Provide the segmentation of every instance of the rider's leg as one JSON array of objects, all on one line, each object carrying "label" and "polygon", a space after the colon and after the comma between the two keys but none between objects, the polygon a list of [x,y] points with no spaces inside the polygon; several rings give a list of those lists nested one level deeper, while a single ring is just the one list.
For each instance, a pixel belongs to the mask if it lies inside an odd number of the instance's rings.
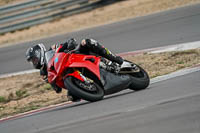
[{"label": "rider's leg", "polygon": [[113,62],[115,62],[119,64],[120,66],[123,62],[123,58],[112,53],[106,48],[105,48],[101,46],[102,48],[101,47],[101,52],[98,54],[103,57],[104,57]]},{"label": "rider's leg", "polygon": [[[95,53],[113,62],[115,62],[119,64],[120,66],[123,62],[123,58],[119,56],[117,56],[108,50],[108,49],[101,45],[96,41],[92,39],[86,39],[84,43],[84,39],[81,44],[81,45],[87,47],[88,47],[89,50],[91,50],[91,52]],[[85,46],[84,44],[85,42]]]}]

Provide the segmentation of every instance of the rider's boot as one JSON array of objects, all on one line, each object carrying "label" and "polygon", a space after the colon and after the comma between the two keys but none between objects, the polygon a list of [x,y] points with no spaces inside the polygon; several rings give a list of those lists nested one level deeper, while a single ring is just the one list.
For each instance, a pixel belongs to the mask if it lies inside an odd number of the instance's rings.
[{"label": "rider's boot", "polygon": [[109,61],[107,64],[106,70],[107,70],[114,73],[119,73],[120,69],[120,65],[114,62]]},{"label": "rider's boot", "polygon": [[122,65],[124,61],[123,58],[112,53],[106,48],[104,48],[104,57],[108,59],[109,60],[111,61],[108,63],[109,68],[110,66],[111,72],[118,73],[119,73],[121,66]]}]

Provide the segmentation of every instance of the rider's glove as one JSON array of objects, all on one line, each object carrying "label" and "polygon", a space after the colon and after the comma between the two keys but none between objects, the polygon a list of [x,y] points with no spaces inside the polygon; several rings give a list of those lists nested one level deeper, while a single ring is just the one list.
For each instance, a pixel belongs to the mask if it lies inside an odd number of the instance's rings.
[{"label": "rider's glove", "polygon": [[42,75],[42,79],[47,83],[48,83],[48,77],[46,75]]}]

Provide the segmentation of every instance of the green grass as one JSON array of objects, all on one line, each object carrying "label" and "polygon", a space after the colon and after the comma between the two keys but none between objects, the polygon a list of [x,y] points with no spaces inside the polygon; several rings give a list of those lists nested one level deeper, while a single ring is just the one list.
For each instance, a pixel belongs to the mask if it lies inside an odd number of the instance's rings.
[{"label": "green grass", "polygon": [[1,96],[0,97],[0,103],[4,103],[8,101],[7,100],[5,97]]},{"label": "green grass", "polygon": [[27,91],[28,90],[17,90],[15,94],[16,94],[17,98],[20,99],[25,97],[28,96]]},{"label": "green grass", "polygon": [[52,88],[50,84],[48,83],[43,85],[40,87],[40,92],[43,93],[47,92],[48,91],[52,90]]},{"label": "green grass", "polygon": [[46,84],[42,86],[42,89],[47,90],[51,90],[52,88],[50,84]]},{"label": "green grass", "polygon": [[177,64],[184,64],[184,61],[178,61]]}]

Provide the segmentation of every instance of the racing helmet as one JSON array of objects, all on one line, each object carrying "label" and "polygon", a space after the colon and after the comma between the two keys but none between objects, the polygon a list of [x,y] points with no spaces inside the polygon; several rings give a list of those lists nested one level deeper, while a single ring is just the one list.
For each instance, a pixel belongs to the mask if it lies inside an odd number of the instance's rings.
[{"label": "racing helmet", "polygon": [[44,58],[46,50],[45,46],[42,44],[37,44],[27,49],[26,54],[26,59],[27,61],[32,63],[34,67],[34,68],[39,69],[45,64],[45,60]]}]

